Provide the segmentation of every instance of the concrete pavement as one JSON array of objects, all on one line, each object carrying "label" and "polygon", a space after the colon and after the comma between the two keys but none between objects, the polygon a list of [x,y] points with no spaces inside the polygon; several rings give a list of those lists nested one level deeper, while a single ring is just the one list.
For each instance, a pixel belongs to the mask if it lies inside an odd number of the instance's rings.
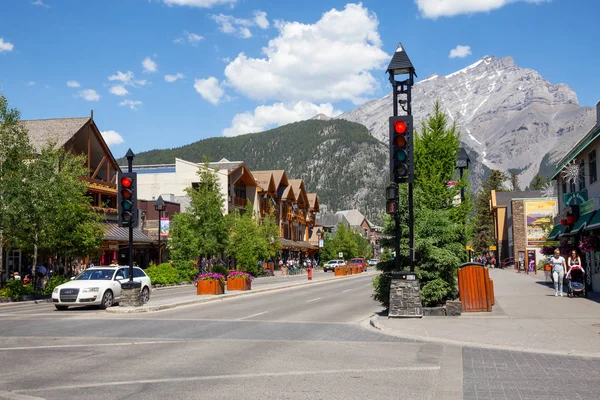
[{"label": "concrete pavement", "polygon": [[589,357],[600,357],[600,300],[597,294],[592,294],[590,299],[578,298],[555,297],[553,288],[547,283],[543,271],[535,275],[518,274],[512,270],[497,270],[490,270],[490,276],[494,282],[496,304],[492,313],[464,313],[459,317],[425,317],[421,319],[389,319],[384,316],[375,315],[371,319],[371,324],[386,333],[399,337],[465,346],[477,346],[486,348],[525,351],[548,354],[575,355]]}]

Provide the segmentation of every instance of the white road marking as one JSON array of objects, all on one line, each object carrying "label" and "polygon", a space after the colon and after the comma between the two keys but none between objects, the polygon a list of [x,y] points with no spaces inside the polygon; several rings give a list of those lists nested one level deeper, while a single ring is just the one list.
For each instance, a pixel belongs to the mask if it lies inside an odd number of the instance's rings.
[{"label": "white road marking", "polygon": [[30,389],[17,390],[12,392],[35,392],[57,390],[74,390],[88,388],[95,388],[130,385],[141,384],[154,384],[184,382],[204,381],[213,380],[229,380],[246,378],[250,379],[275,377],[304,376],[326,374],[365,373],[384,373],[389,372],[418,371],[440,371],[440,365],[435,366],[398,367],[380,368],[376,368],[325,370],[299,371],[275,372],[270,372],[250,374],[236,374],[188,377],[180,377],[157,379],[147,379],[124,381],[115,381],[99,383],[87,383]]},{"label": "white road marking", "polygon": [[316,301],[321,299],[323,298],[320,297],[306,301],[308,303]]},{"label": "white road marking", "polygon": [[172,343],[182,343],[187,341],[181,340],[173,340],[169,341],[157,341],[137,342],[115,343],[86,344],[79,344],[57,345],[32,346],[20,347],[10,347],[0,348],[0,351],[27,350],[47,349],[62,348],[94,347],[101,347],[108,346],[112,347],[117,346],[145,345],[163,344]]},{"label": "white road marking", "polygon": [[343,290],[342,293],[344,293],[352,290],[354,289],[345,289],[347,290]]},{"label": "white road marking", "polygon": [[261,315],[268,313],[268,311],[264,311],[266,312],[262,312],[254,314],[244,317],[242,317],[235,320],[243,320],[249,318],[250,318]]}]

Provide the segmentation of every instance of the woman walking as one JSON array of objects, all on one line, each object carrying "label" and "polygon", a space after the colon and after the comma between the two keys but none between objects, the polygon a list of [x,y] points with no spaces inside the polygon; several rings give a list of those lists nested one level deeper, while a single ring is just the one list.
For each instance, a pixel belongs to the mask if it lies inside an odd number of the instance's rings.
[{"label": "woman walking", "polygon": [[568,264],[569,270],[573,265],[577,265],[581,266],[581,260],[579,256],[577,254],[576,250],[571,251],[571,255],[568,260]]},{"label": "woman walking", "polygon": [[552,271],[554,282],[555,292],[555,296],[559,296],[559,290],[560,292],[560,296],[563,296],[563,283],[564,277],[566,273],[566,264],[565,259],[561,256],[558,247],[554,252],[554,256],[549,260],[553,267]]}]

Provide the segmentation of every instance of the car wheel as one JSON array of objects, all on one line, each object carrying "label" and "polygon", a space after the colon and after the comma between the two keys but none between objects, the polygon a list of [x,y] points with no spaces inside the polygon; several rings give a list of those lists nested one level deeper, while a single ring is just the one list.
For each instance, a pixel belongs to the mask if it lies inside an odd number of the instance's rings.
[{"label": "car wheel", "polygon": [[148,287],[144,287],[141,294],[142,300],[142,301],[144,304],[148,302],[149,301],[150,293]]},{"label": "car wheel", "polygon": [[102,301],[100,306],[103,310],[104,309],[111,307],[113,304],[113,295],[112,291],[108,290],[106,290],[103,296]]},{"label": "car wheel", "polygon": [[55,308],[60,311],[64,311],[68,309],[68,306],[59,305],[55,305]]}]

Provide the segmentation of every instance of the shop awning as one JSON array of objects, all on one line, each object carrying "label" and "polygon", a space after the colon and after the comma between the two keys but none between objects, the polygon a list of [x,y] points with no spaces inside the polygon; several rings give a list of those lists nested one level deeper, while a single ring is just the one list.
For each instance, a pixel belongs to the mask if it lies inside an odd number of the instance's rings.
[{"label": "shop awning", "polygon": [[600,211],[597,211],[596,213],[590,220],[586,225],[587,226],[583,229],[587,231],[596,229],[600,229]]},{"label": "shop awning", "polygon": [[554,226],[552,230],[548,236],[547,240],[556,240],[559,236],[560,235],[564,233],[566,229],[566,226],[563,226],[559,224],[558,224]]},{"label": "shop awning", "polygon": [[[104,240],[113,242],[128,243],[129,241],[129,229],[124,227],[120,227],[116,224],[109,223],[105,223],[103,226],[105,231],[104,234]],[[133,228],[133,239],[134,243],[154,243],[157,242],[146,235],[138,228]]]},{"label": "shop awning", "polygon": [[584,230],[584,229],[593,217],[595,213],[595,211],[594,211],[581,215],[579,218],[575,223],[573,227],[569,233],[570,235],[574,235],[579,233]]},{"label": "shop awning", "polygon": [[308,242],[300,241],[293,241],[288,239],[280,238],[280,242],[283,248],[300,249],[316,249],[319,247],[316,245],[314,245]]}]

